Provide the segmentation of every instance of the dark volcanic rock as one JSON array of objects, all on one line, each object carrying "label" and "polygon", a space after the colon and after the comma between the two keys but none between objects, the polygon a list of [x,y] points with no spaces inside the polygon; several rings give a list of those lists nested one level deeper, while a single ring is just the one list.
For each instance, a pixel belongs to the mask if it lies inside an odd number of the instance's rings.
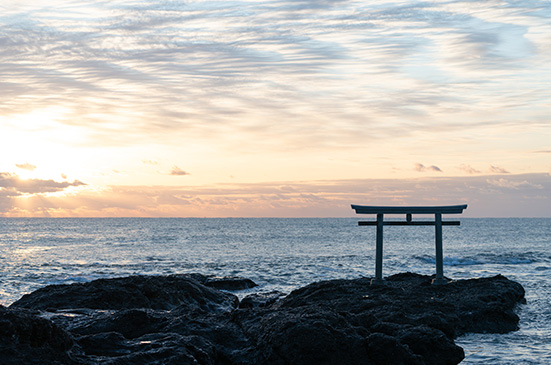
[{"label": "dark volcanic rock", "polygon": [[260,293],[255,293],[248,295],[241,300],[239,304],[239,308],[249,308],[266,307],[273,304],[280,299],[286,295],[285,293],[278,291],[270,291],[272,292]]},{"label": "dark volcanic rock", "polygon": [[221,311],[228,311],[238,306],[238,299],[234,295],[222,292],[205,286],[193,278],[177,275],[168,276],[134,276],[121,278],[101,279],[86,283],[79,283],[68,285],[51,285],[40,289],[30,294],[25,295],[19,300],[12,304],[12,307],[17,307],[49,310],[75,308],[110,309],[146,308],[168,310],[184,305],[188,310]]},{"label": "dark volcanic rock", "polygon": [[67,332],[48,320],[40,317],[31,311],[23,309],[10,309],[0,306],[0,362],[3,364],[34,364],[63,363],[72,363],[67,353],[73,346],[73,339]]},{"label": "dark volcanic rock", "polygon": [[209,277],[205,280],[204,285],[215,288],[223,290],[231,290],[229,291],[242,290],[251,288],[259,286],[251,280],[246,278],[234,277]]},{"label": "dark volcanic rock", "polygon": [[[139,277],[99,280],[90,283],[46,287],[22,298],[8,309],[2,308],[0,314],[17,318],[18,327],[1,326],[2,355],[7,354],[7,363],[25,362],[28,352],[45,363],[110,364],[386,364],[457,364],[464,358],[463,350],[454,344],[453,338],[467,332],[505,332],[517,329],[519,319],[513,311],[515,305],[523,300],[524,290],[520,285],[501,276],[483,279],[463,280],[440,286],[430,285],[431,277],[408,273],[388,277],[385,285],[370,285],[368,279],[336,280],[315,283],[294,291],[283,299],[280,292],[252,294],[244,299],[237,309],[237,297],[205,285],[211,277],[194,274],[152,277]],[[18,307],[49,310],[47,320]],[[30,325],[40,326],[40,331],[28,330]]]},{"label": "dark volcanic rock", "polygon": [[199,282],[204,285],[222,290],[234,291],[247,289],[252,288],[258,286],[255,282],[247,278],[232,276],[222,276],[222,277],[211,275],[204,275],[196,273],[190,273],[186,274],[181,274],[175,275],[181,278],[193,279]]},{"label": "dark volcanic rock", "polygon": [[300,308],[284,309],[264,309],[256,312],[256,316],[249,313],[238,313],[238,321],[243,328],[247,336],[255,340],[257,350],[262,359],[261,363],[270,364],[372,364],[367,355],[365,336],[369,333],[360,329],[353,328],[347,320],[344,313],[339,313],[328,307],[315,305]]},{"label": "dark volcanic rock", "polygon": [[524,300],[524,290],[521,285],[500,275],[488,278],[453,281],[446,285],[436,286],[431,284],[431,277],[410,273],[403,273],[388,277],[385,285],[369,285],[369,279],[341,280],[325,281],[311,284],[295,291],[276,304],[281,307],[293,307],[310,306],[316,303],[331,304],[336,311],[364,312],[366,308],[371,309],[367,312],[383,322],[398,323],[423,324],[448,332],[448,337],[456,337],[467,332],[483,332],[504,333],[518,329],[518,317],[513,311],[516,304]]}]

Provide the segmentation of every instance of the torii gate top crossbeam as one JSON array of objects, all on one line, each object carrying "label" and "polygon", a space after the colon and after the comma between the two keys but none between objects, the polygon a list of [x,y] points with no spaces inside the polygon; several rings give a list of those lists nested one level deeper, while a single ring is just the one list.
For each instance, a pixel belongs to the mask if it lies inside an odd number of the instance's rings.
[{"label": "torii gate top crossbeam", "polygon": [[351,207],[355,210],[357,214],[430,214],[440,213],[443,214],[461,214],[467,207],[466,203],[465,205],[439,206],[370,206],[352,205]]}]

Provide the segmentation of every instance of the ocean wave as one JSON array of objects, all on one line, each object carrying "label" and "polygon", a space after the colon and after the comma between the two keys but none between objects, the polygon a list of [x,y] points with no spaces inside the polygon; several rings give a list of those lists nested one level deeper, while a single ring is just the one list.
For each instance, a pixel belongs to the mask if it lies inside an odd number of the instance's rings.
[{"label": "ocean wave", "polygon": [[500,261],[494,263],[503,264],[509,264],[513,265],[520,264],[530,264],[534,262],[534,261],[530,259],[514,258],[505,258]]},{"label": "ocean wave", "polygon": [[99,276],[95,275],[90,275],[86,276],[67,276],[56,278],[51,278],[44,280],[43,281],[44,284],[49,285],[70,284],[73,283],[82,283],[89,282],[96,279],[100,278]]},{"label": "ocean wave", "polygon": [[517,254],[510,253],[498,254],[488,253],[479,255],[483,261],[488,264],[511,265],[517,265],[530,264],[541,261],[542,258],[531,252],[527,252],[523,253]]},{"label": "ocean wave", "polygon": [[[476,258],[471,257],[467,257],[445,256],[442,263],[446,266],[459,266],[482,265],[487,264],[510,265],[514,265],[531,264],[535,261],[529,258],[504,256],[486,255],[482,255]],[[414,256],[414,258],[425,263],[435,264],[436,260],[433,256],[424,255],[422,256]]]},{"label": "ocean wave", "polygon": [[[477,260],[471,258],[467,258],[453,257],[446,256],[444,259],[443,264],[447,266],[457,266],[476,265],[485,264],[485,262]],[[422,256],[415,256],[414,258],[424,263],[435,264],[436,260],[433,256],[424,255]]]}]

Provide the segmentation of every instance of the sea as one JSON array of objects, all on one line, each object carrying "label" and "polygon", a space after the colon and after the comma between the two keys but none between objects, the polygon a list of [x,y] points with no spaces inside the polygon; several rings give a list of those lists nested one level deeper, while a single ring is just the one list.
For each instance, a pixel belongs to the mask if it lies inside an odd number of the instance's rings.
[{"label": "sea", "polygon": [[[239,276],[252,279],[260,286],[236,294],[242,297],[253,292],[281,291],[286,293],[315,281],[345,278],[373,277],[375,267],[375,226],[358,226],[358,220],[370,220],[369,216],[350,218],[69,218],[0,218],[0,304],[7,306],[23,295],[46,285],[86,282],[96,279],[134,275],[158,275],[192,273],[221,276]],[[461,226],[443,226],[444,260],[444,275],[451,279],[479,278],[501,274],[522,284],[526,291],[526,302],[516,309],[520,319],[520,330],[506,334],[467,334],[456,339],[456,343],[465,349],[465,364],[551,364],[551,218],[460,218]],[[383,276],[409,271],[429,275],[435,273],[434,226],[386,226],[384,230],[384,251]]]}]

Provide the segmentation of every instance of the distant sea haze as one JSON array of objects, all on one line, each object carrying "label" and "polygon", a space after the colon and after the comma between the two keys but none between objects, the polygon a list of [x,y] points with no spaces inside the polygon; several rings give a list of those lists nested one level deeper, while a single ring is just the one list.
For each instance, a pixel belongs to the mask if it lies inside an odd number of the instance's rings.
[{"label": "distant sea haze", "polygon": [[[0,218],[0,304],[7,305],[29,292],[45,285],[88,281],[99,278],[143,274],[150,275],[197,272],[205,274],[242,276],[254,280],[260,286],[245,292],[278,290],[286,292],[315,281],[342,278],[370,277],[374,275],[375,241],[375,227],[357,226],[357,218],[316,218],[286,219],[266,218],[186,219],[174,218],[52,219]],[[460,227],[447,226],[443,228],[444,242],[444,276],[454,279],[491,276],[501,274],[522,284],[526,290],[527,304],[517,309],[521,319],[519,331],[505,335],[469,334],[458,339],[456,343],[465,349],[466,357],[463,363],[536,364],[551,363],[551,222],[549,218],[497,219],[462,218]],[[435,273],[434,248],[434,227],[385,227],[383,276],[409,271],[425,274]]]}]

